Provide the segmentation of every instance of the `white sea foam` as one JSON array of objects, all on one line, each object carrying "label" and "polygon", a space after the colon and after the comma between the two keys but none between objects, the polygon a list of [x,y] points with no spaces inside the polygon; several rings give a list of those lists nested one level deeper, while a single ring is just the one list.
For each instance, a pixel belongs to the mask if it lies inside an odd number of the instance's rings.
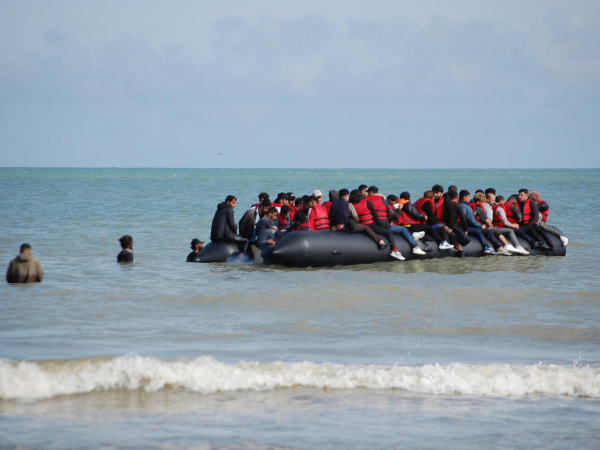
[{"label": "white sea foam", "polygon": [[543,395],[600,398],[600,367],[591,366],[540,364],[533,365],[483,364],[472,365],[456,363],[445,366],[436,365],[413,366],[351,365],[305,362],[294,363],[278,362],[269,363],[253,362],[225,363],[206,355],[193,360],[163,360],[148,356],[127,355],[122,357],[38,362],[0,360],[0,399],[34,400],[113,389],[156,391],[168,386],[182,388],[199,393],[240,390],[267,390],[299,386],[320,389],[399,389],[414,393],[447,395],[508,396]]}]

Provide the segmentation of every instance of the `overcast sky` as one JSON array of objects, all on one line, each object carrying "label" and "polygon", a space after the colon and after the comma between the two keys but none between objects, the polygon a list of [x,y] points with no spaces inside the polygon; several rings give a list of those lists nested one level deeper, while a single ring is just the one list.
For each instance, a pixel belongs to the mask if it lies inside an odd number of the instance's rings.
[{"label": "overcast sky", "polygon": [[155,1],[54,1],[0,0],[0,166],[101,167],[299,167],[332,168],[559,167],[600,167],[600,1],[533,0],[331,1]]}]

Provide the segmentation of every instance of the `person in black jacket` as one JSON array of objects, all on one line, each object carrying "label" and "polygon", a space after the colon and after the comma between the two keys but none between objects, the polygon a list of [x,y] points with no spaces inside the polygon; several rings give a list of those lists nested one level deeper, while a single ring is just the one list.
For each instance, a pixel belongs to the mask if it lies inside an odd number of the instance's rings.
[{"label": "person in black jacket", "polygon": [[210,237],[212,242],[220,242],[218,241],[232,242],[236,241],[237,225],[234,219],[234,209],[237,203],[237,198],[232,195],[228,195],[225,200],[217,206],[217,210],[213,219],[211,229],[211,235]]},{"label": "person in black jacket", "polygon": [[[463,210],[458,201],[458,192],[454,190],[449,190],[446,197],[444,199],[443,219],[446,225],[444,227],[449,234],[450,238],[454,235],[456,240],[452,242],[458,252],[457,255],[462,258],[464,255],[461,244],[458,237],[461,233],[468,234],[468,223]],[[466,245],[470,241],[465,237],[461,241]]]}]

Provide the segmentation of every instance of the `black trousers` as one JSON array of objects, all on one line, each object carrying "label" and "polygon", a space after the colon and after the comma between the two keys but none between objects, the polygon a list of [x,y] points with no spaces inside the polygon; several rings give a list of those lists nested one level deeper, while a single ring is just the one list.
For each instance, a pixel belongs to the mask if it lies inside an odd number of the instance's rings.
[{"label": "black trousers", "polygon": [[522,230],[530,236],[536,241],[540,241],[544,242],[549,245],[551,242],[549,238],[547,238],[543,232],[541,232],[539,225],[530,223],[531,224],[521,225],[520,228]]},{"label": "black trousers", "polygon": [[388,240],[393,249],[397,249],[396,242],[395,244],[394,234],[390,229],[386,229],[382,227],[375,225],[371,225],[370,227],[372,231],[373,231],[378,234],[385,236]]}]

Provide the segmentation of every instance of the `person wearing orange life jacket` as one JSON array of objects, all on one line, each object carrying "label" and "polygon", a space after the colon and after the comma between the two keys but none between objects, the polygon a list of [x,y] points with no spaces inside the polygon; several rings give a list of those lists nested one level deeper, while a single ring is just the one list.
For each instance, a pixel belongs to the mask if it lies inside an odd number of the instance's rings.
[{"label": "person wearing orange life jacket", "polygon": [[568,239],[557,230],[547,225],[547,220],[549,213],[549,206],[547,202],[541,198],[541,194],[537,191],[532,191],[530,194],[530,199],[537,202],[541,216],[541,220],[539,224],[541,230],[553,234],[558,237],[561,241],[562,245],[565,246],[568,244]]},{"label": "person wearing orange life jacket", "polygon": [[430,190],[424,192],[423,197],[416,201],[414,205],[417,211],[425,216],[426,224],[431,226],[431,228],[435,230],[443,240],[443,241],[437,245],[440,250],[444,250],[454,248],[454,245],[449,243],[452,239],[446,229],[442,226],[438,226],[436,218],[434,199],[435,194]]},{"label": "person wearing orange life jacket", "polygon": [[529,198],[529,191],[525,188],[519,189],[518,199],[519,209],[521,210],[522,216],[521,220],[519,223],[521,229],[537,241],[532,248],[538,248],[554,250],[555,246],[550,239],[546,237],[539,227],[540,217],[539,208],[537,202]]},{"label": "person wearing orange life jacket", "polygon": [[[359,224],[368,225],[375,233],[386,236],[392,248],[390,256],[401,261],[405,259],[398,250],[395,241],[393,232],[389,229],[391,225],[389,221],[390,219],[386,214],[386,219],[383,219],[382,208],[387,207],[387,200],[384,205],[381,200],[383,197],[378,196],[374,199],[375,205],[368,198],[363,198],[360,193],[352,197],[350,202],[353,206],[359,220]],[[379,190],[373,185],[368,189],[377,194]]]},{"label": "person wearing orange life jacket", "polygon": [[315,196],[310,196],[307,204],[309,208],[308,216],[309,218],[308,223],[311,230],[321,231],[330,230],[328,214],[327,208],[322,205],[317,203]]}]

